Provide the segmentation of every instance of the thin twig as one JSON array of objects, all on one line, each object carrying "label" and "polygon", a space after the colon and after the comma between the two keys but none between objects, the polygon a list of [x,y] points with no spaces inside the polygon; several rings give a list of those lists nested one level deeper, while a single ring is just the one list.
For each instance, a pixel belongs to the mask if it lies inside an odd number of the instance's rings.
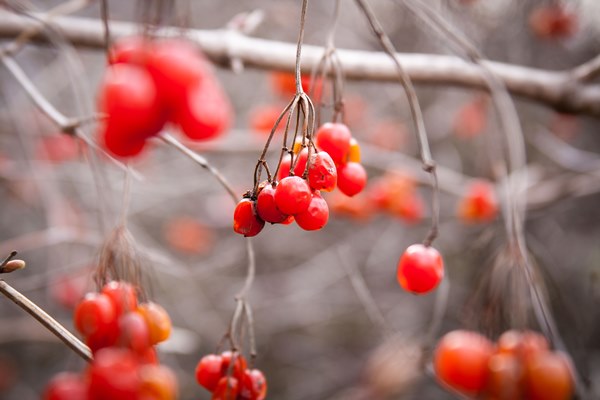
[{"label": "thin twig", "polygon": [[190,149],[170,134],[166,133],[162,133],[159,137],[165,143],[175,148],[195,162],[210,172],[219,182],[223,186],[235,203],[238,203],[238,196],[233,188],[226,178],[202,156]]},{"label": "thin twig", "polygon": [[91,362],[93,358],[91,350],[63,326],[54,319],[43,310],[30,300],[3,280],[0,280],[0,292],[9,299],[22,308],[62,341],[70,348],[87,362]]},{"label": "thin twig", "polygon": [[395,64],[399,80],[406,94],[413,122],[415,126],[420,156],[423,165],[423,169],[431,175],[432,191],[432,207],[431,228],[423,242],[424,246],[430,246],[436,238],[438,234],[439,218],[439,192],[437,175],[436,170],[436,164],[432,157],[422,113],[416,93],[410,77],[402,66],[396,51],[391,41],[383,29],[373,11],[366,0],[355,0],[359,7],[363,12],[382,47]]}]

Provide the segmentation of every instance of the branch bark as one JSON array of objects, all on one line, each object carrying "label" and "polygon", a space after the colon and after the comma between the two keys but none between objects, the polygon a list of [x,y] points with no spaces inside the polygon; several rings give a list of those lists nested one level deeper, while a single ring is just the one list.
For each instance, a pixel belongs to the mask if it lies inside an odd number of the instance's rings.
[{"label": "branch bark", "polygon": [[[575,79],[571,71],[551,71],[490,61],[483,62],[502,81],[511,94],[543,104],[562,112],[580,113],[600,117],[600,85]],[[218,64],[228,66],[232,58],[239,59],[244,65],[264,69],[276,69],[293,71],[295,66],[295,44],[248,37],[234,30],[192,30],[187,31],[188,37],[199,45],[208,57]],[[454,56],[423,54],[410,54],[398,53],[398,58],[409,76],[415,83],[457,86],[487,90],[487,86],[479,67]],[[393,63],[384,52],[349,50],[337,50],[346,79],[394,82],[397,78],[397,72]],[[101,20],[75,17],[56,17],[51,21],[52,26],[62,32],[66,39],[78,46],[102,49],[104,45],[104,28]],[[23,30],[39,27],[40,22],[0,10],[0,37],[8,38],[17,37]],[[141,32],[141,27],[134,23],[110,21],[111,37],[116,38]],[[323,47],[304,45],[303,50],[302,68],[309,69],[318,62],[323,52]],[[177,35],[181,30],[166,27],[156,33],[162,36]],[[32,38],[39,41],[45,41],[43,32]]]}]

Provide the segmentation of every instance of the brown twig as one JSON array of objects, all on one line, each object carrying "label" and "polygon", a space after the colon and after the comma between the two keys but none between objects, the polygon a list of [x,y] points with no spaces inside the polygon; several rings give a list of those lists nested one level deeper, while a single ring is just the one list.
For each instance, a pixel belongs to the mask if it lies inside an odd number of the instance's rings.
[{"label": "brown twig", "polygon": [[411,79],[403,67],[395,49],[391,41],[383,29],[373,11],[366,0],[355,0],[357,4],[367,19],[371,28],[379,41],[381,46],[388,55],[393,61],[397,71],[398,79],[403,87],[408,101],[413,122],[415,126],[421,161],[425,171],[430,174],[432,183],[432,209],[431,228],[423,242],[424,246],[430,246],[438,235],[439,219],[439,195],[438,180],[436,170],[436,164],[432,157],[426,131],[423,117],[419,102]]}]

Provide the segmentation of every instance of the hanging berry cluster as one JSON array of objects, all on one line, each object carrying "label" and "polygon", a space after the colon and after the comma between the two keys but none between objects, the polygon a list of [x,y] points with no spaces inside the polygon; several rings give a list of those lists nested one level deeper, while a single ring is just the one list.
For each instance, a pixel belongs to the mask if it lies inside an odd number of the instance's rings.
[{"label": "hanging berry cluster", "polygon": [[111,64],[108,68],[101,84],[98,107],[100,112],[107,115],[107,119],[103,122],[100,135],[107,150],[118,157],[130,157],[139,154],[144,148],[148,139],[158,134],[169,121],[179,127],[187,137],[193,140],[206,140],[219,135],[230,126],[232,118],[232,109],[228,98],[211,69],[208,63],[196,48],[183,39],[168,39],[156,41],[140,36],[133,36],[122,39],[114,44],[109,52]]},{"label": "hanging berry cluster", "polygon": [[195,372],[197,382],[203,387],[212,393],[212,400],[262,400],[266,398],[267,386],[266,379],[261,371],[257,369],[249,369],[246,360],[243,355],[236,352],[226,351],[219,355],[215,354],[210,354],[203,357],[197,365]]},{"label": "hanging berry cluster", "polygon": [[88,293],[74,310],[74,326],[84,337],[95,357],[84,374],[65,373],[57,375],[49,384],[45,392],[44,400],[174,400],[177,396],[177,384],[174,374],[166,367],[159,364],[154,346],[168,338],[171,330],[171,321],[166,311],[159,305],[152,302],[139,303],[133,285],[119,281],[111,281],[104,286],[100,293]]},{"label": "hanging berry cluster", "polygon": [[457,330],[446,334],[438,343],[433,360],[437,379],[451,388],[469,397],[484,399],[566,400],[573,397],[574,381],[569,357],[562,352],[552,351],[546,338],[537,332],[511,330],[502,334],[495,345],[485,337],[474,331]]}]

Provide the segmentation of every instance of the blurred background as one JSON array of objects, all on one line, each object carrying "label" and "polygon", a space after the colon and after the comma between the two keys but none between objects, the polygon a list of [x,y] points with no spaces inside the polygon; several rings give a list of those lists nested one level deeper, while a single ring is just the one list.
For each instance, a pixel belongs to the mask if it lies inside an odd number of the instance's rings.
[{"label": "blurred background", "polygon": [[[415,296],[400,289],[395,276],[399,256],[408,245],[422,241],[430,227],[431,193],[428,176],[422,171],[406,98],[399,84],[348,80],[344,86],[345,122],[361,145],[370,182],[364,192],[351,200],[336,192],[326,196],[331,210],[329,225],[317,232],[305,232],[294,224],[268,226],[253,240],[257,259],[257,276],[248,298],[253,308],[258,354],[256,366],[266,373],[271,399],[445,399],[454,397],[439,387],[420,361],[429,359],[427,334],[433,321],[441,323],[435,337],[457,328],[475,329],[495,338],[512,325],[507,315],[520,310],[528,328],[540,330],[527,294],[527,284],[505,271],[506,232],[501,212],[493,213],[489,221],[474,223],[460,211],[473,179],[496,180],[490,155],[502,134],[487,93],[458,87],[419,85],[417,90],[434,157],[439,165],[441,190],[440,235],[434,245],[444,256],[449,291],[442,316],[433,318],[436,295]],[[16,248],[28,268],[3,278],[72,330],[72,309],[84,293],[95,288],[91,277],[102,245],[119,220],[126,195],[125,172],[104,156],[91,161],[85,145],[64,134],[36,108],[10,73],[0,67],[0,190],[1,202],[0,256]],[[135,240],[142,266],[142,283],[149,296],[168,310],[175,328],[171,339],[159,347],[161,361],[177,371],[182,399],[208,399],[210,394],[195,383],[194,368],[201,356],[213,352],[226,331],[235,306],[234,297],[243,285],[247,264],[244,239],[231,231],[233,202],[211,174],[158,139],[143,155],[130,163],[137,173],[131,179],[127,226]],[[595,306],[600,299],[599,124],[595,117],[560,114],[542,104],[515,99],[526,142],[530,198],[525,235],[536,272],[535,281],[550,306],[558,330],[586,387],[597,398],[600,394],[600,317]],[[595,1],[437,0],[427,2],[492,60],[548,70],[568,70],[594,57],[600,51],[600,3]],[[236,111],[232,129],[216,141],[190,145],[224,174],[240,196],[252,187],[254,167],[275,117],[292,98],[272,71],[248,69],[236,74],[223,67],[214,68]],[[0,399],[37,399],[47,381],[60,370],[82,371],[85,363],[18,307],[3,297],[0,301]],[[49,44],[31,43],[18,53],[16,60],[52,104],[69,117],[92,115],[98,87],[107,63],[102,50],[72,46],[56,35]],[[206,30],[222,29],[236,14],[262,9],[264,19],[251,36],[295,44],[299,27],[300,1],[242,1],[178,1],[164,10],[160,23]],[[453,54],[450,45],[404,9],[400,1],[376,0],[370,1],[399,52]],[[380,47],[354,2],[342,0],[335,42],[338,48],[379,51]],[[333,20],[334,0],[309,3],[304,43],[323,46]],[[110,20],[141,23],[151,1],[110,1]],[[549,30],[539,10],[559,5],[564,13],[562,22]],[[99,2],[93,2],[72,14],[79,17],[100,18]],[[62,2],[57,1],[30,1],[26,6],[43,13]],[[393,188],[392,196],[381,203],[381,187]],[[93,138],[96,127],[86,124],[83,131]],[[268,160],[275,159],[279,144],[274,144]],[[330,117],[331,106],[324,106],[323,121]],[[175,128],[165,130],[181,138]]]}]

